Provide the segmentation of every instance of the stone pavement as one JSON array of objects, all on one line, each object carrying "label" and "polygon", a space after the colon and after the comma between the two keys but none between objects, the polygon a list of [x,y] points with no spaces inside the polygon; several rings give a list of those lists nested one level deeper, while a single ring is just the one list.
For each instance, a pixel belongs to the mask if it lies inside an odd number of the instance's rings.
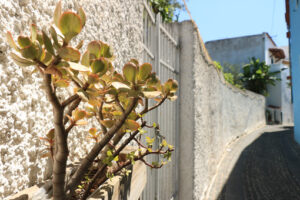
[{"label": "stone pavement", "polygon": [[242,137],[232,144],[224,155],[208,194],[205,200],[292,200],[300,200],[300,146],[293,139],[293,131],[292,127],[276,126],[268,126],[255,132]]}]

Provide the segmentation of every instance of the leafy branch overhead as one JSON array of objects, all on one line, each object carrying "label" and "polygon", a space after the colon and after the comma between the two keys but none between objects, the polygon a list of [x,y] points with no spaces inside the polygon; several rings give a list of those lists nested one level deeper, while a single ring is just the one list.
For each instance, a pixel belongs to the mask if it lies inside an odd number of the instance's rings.
[{"label": "leafy branch overhead", "polygon": [[[52,178],[53,186],[50,192],[54,199],[68,199],[76,197],[76,189],[80,186],[83,190],[81,199],[86,199],[95,183],[101,184],[108,178],[117,173],[124,172],[128,173],[125,168],[136,161],[140,161],[153,168],[160,168],[170,160],[174,147],[163,140],[157,149],[153,148],[153,143],[158,142],[157,137],[152,137],[145,132],[144,127],[159,130],[157,123],[149,124],[143,117],[149,112],[157,108],[168,99],[172,101],[176,99],[177,81],[170,79],[164,83],[161,82],[149,63],[140,64],[136,59],[132,59],[124,65],[120,73],[114,67],[113,63],[114,57],[111,47],[107,44],[98,40],[89,42],[83,54],[79,51],[83,45],[83,40],[75,48],[69,44],[81,31],[86,23],[86,15],[81,7],[77,12],[69,11],[62,12],[61,2],[59,2],[54,12],[53,25],[47,30],[41,30],[35,25],[31,24],[31,34],[27,36],[18,36],[16,43],[11,33],[7,32],[7,43],[15,50],[10,55],[17,65],[22,67],[35,66],[34,72],[38,72],[43,78],[44,88],[53,110],[53,128],[41,139],[47,143],[47,147],[45,156],[49,156],[53,161],[53,174]],[[82,160],[72,177],[66,177],[66,164],[69,156],[68,141],[69,134],[75,126],[84,126],[89,123],[87,119],[93,119],[99,124],[86,130],[87,138],[94,146]],[[162,155],[163,160],[159,163],[148,163],[144,157],[152,154]],[[137,146],[136,150],[123,156],[122,152],[131,142],[135,142]],[[57,96],[62,94],[56,88],[60,88],[71,91],[67,88],[72,88],[73,94],[69,96],[64,95],[62,100]],[[95,175],[87,179],[84,178],[88,170],[97,165]],[[152,107],[149,106],[149,101],[153,101]]]},{"label": "leafy branch overhead", "polygon": [[164,22],[172,22],[174,19],[174,17],[176,18],[175,20],[178,21],[179,15],[180,10],[183,10],[184,8],[183,4],[181,3],[177,0],[150,0],[150,5],[151,5],[153,10],[156,14],[160,13]]},{"label": "leafy branch overhead", "polygon": [[249,64],[244,65],[243,68],[243,75],[241,79],[243,82],[245,86],[245,88],[250,90],[254,92],[262,94],[266,96],[268,95],[267,86],[269,84],[274,86],[276,83],[276,81],[281,81],[281,80],[277,75],[282,71],[277,71],[271,72],[270,70],[271,66],[265,64],[265,62],[260,62],[260,60],[253,57],[252,59],[251,57]]}]

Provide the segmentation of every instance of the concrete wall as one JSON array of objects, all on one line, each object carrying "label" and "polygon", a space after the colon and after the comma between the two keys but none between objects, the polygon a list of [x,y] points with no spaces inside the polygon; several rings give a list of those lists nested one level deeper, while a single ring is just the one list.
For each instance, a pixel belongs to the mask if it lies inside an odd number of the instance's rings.
[{"label": "concrete wall", "polygon": [[291,90],[291,86],[289,86],[290,80],[287,79],[288,76],[290,76],[290,68],[287,64],[283,66],[287,69],[281,72],[281,89],[282,93],[281,98],[282,116],[283,121],[281,122],[284,124],[288,124],[290,125],[294,123],[293,110],[292,97]]},{"label": "concrete wall", "polygon": [[276,114],[276,119],[280,121],[283,124],[289,124],[289,125],[293,124],[293,113],[292,102],[291,87],[289,86],[290,80],[287,79],[288,76],[290,76],[290,70],[289,66],[280,61],[279,63],[271,65],[271,71],[277,71],[284,70],[279,74],[277,74],[277,77],[281,79],[281,81],[276,81],[276,82],[275,86],[269,85],[268,86],[268,91],[269,95],[267,98],[267,106],[271,105],[275,106],[280,107],[280,111],[279,109]]},{"label": "concrete wall", "polygon": [[206,47],[213,61],[217,61],[221,63],[221,65],[228,64],[232,64],[237,66],[241,68],[245,64],[249,63],[249,58],[254,57],[266,62],[266,64],[271,64],[269,48],[274,48],[277,46],[267,33],[262,33],[262,34],[246,36],[210,41],[206,42]]},{"label": "concrete wall", "polygon": [[[270,105],[281,107],[281,99],[282,91],[281,86],[282,82],[280,81],[276,81],[275,85],[268,85],[267,88],[269,95],[267,98],[267,106]],[[280,71],[284,66],[280,63],[278,64],[272,64],[270,69],[271,72],[276,71]],[[277,74],[276,77],[281,78],[281,73],[279,74]]]},{"label": "concrete wall", "polygon": [[[42,136],[52,127],[52,119],[51,108],[41,87],[41,78],[35,73],[32,78],[30,74],[34,67],[25,68],[21,68],[15,65],[9,56],[11,49],[7,44],[5,40],[6,31],[11,31],[15,37],[21,33],[28,34],[29,28],[29,24],[35,23],[42,28],[47,28],[51,22],[56,0],[21,0],[17,1],[11,0],[0,1],[0,128],[0,199],[17,191],[41,181],[49,176],[48,169],[47,160],[40,157],[41,151],[46,147],[38,138]],[[115,50],[116,59],[115,63],[117,67],[121,66],[132,57],[141,58],[142,52],[143,14],[143,8],[142,1],[138,0],[81,0],[77,1],[67,0],[63,0],[63,6],[66,10],[76,8],[77,4],[83,6],[87,16],[87,23],[81,34],[77,38],[77,42],[83,39],[85,40],[85,45],[91,40],[101,40],[110,44]],[[86,138],[86,131],[88,128],[83,129],[78,129],[70,134],[70,160],[76,160],[76,155],[83,156],[86,152],[86,148],[90,145],[91,141]]]},{"label": "concrete wall", "polygon": [[249,58],[254,57],[258,58],[262,61],[264,61],[266,56],[265,55],[265,34],[263,34],[248,36],[233,38],[218,40],[206,42],[205,45],[212,59],[212,60],[220,62],[222,66],[227,63],[237,65],[241,67],[245,64],[249,63]]},{"label": "concrete wall", "polygon": [[179,160],[180,164],[179,181],[179,199],[205,199],[205,194],[209,187],[223,153],[230,142],[244,134],[261,126],[265,125],[265,99],[263,96],[247,91],[240,90],[225,83],[223,76],[216,70],[208,56],[203,43],[195,28],[191,22],[187,21],[180,24],[181,48],[181,67],[180,71],[181,75],[180,82],[181,100],[180,110],[181,114],[180,129],[180,151]]},{"label": "concrete wall", "polygon": [[289,0],[290,4],[290,11],[289,9],[290,17],[290,31],[291,35],[290,42],[290,52],[292,75],[292,86],[293,84],[292,90],[293,94],[294,114],[294,122],[295,126],[294,128],[295,138],[298,143],[300,143],[300,78],[299,80],[300,72],[300,36],[299,38],[300,32],[300,8],[299,1],[293,0]]}]

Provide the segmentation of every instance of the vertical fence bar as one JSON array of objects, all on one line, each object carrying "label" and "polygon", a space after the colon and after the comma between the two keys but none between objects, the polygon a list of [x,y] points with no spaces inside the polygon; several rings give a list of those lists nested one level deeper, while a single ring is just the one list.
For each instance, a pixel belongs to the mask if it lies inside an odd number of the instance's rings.
[{"label": "vertical fence bar", "polygon": [[[163,23],[159,14],[155,16],[146,0],[144,0],[144,32],[143,36],[144,48],[144,62],[149,62],[153,65],[153,69],[164,83],[168,78],[178,79],[177,71],[178,65],[178,35],[173,25]],[[177,159],[178,157],[176,152],[172,156],[173,161],[159,170],[147,170],[147,184],[145,190],[142,195],[142,200],[169,200],[176,196],[178,186]],[[153,111],[146,116],[146,120],[156,122],[160,125],[162,133],[170,144],[174,144],[178,148],[178,120],[178,116],[177,112],[178,108],[178,102],[167,102],[157,109]],[[150,162],[154,161],[159,162],[160,160],[159,155],[155,155],[147,159]],[[157,139],[153,147],[158,149],[161,139]],[[155,133],[149,131],[149,136],[154,137]],[[150,105],[153,105],[154,101],[150,101]]]},{"label": "vertical fence bar", "polygon": [[[155,65],[156,71],[158,74],[156,75],[160,76],[160,51],[161,47],[160,38],[161,37],[160,30],[160,20],[161,22],[160,14],[157,14],[156,17],[156,44]],[[160,181],[159,179],[160,175],[160,171],[158,170],[156,170],[156,188],[155,186],[156,192],[156,199],[159,200],[160,200]],[[159,115],[157,109],[156,111],[156,118],[159,123],[160,123]],[[157,149],[159,146],[159,141],[157,140],[155,141]],[[157,160],[158,164],[160,162],[159,155],[157,155]]]}]

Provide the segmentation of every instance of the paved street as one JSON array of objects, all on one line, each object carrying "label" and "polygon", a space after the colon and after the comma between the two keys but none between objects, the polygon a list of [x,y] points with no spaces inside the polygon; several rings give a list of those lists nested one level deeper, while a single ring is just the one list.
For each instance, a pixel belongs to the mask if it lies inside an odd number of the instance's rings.
[{"label": "paved street", "polygon": [[209,199],[228,200],[300,200],[300,145],[296,144],[293,139],[292,127],[278,127],[268,127],[256,133],[245,136],[240,139],[233,145],[232,149],[228,149],[216,176]]}]

